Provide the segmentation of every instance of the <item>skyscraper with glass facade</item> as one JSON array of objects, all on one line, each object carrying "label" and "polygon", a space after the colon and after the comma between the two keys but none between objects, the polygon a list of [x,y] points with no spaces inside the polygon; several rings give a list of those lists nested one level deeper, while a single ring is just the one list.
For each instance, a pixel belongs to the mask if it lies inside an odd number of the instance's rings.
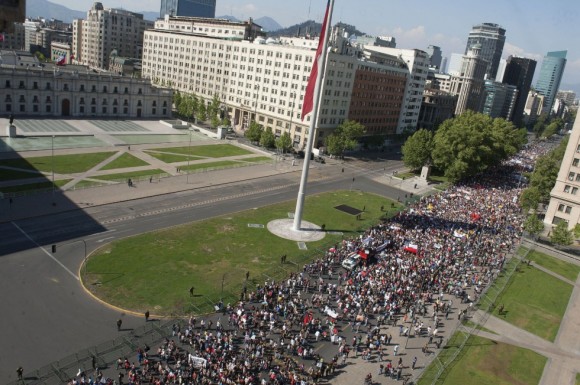
[{"label": "skyscraper with glass facade", "polygon": [[160,18],[162,18],[166,15],[175,16],[187,16],[194,17],[215,18],[216,0],[161,0]]},{"label": "skyscraper with glass facade", "polygon": [[512,118],[513,123],[518,127],[522,124],[523,113],[526,102],[536,67],[536,61],[528,58],[509,56],[503,78],[503,83],[517,87],[518,93],[516,102]]},{"label": "skyscraper with glass facade", "polygon": [[465,51],[465,55],[471,50],[474,45],[479,44],[481,45],[480,57],[488,62],[488,66],[486,72],[486,79],[495,79],[497,72],[506,38],[505,34],[506,30],[497,24],[489,23],[483,23],[473,26],[473,27],[469,34]]},{"label": "skyscraper with glass facade", "polygon": [[549,114],[553,106],[556,94],[560,85],[566,63],[567,50],[563,51],[556,51],[548,52],[546,56],[544,56],[542,64],[536,85],[536,91],[545,96],[542,111],[542,113],[547,113]]}]

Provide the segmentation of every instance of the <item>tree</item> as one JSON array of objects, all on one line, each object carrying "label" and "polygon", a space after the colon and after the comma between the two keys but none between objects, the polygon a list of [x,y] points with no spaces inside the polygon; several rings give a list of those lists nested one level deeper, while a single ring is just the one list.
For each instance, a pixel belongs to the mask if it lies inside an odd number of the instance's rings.
[{"label": "tree", "polygon": [[500,118],[493,119],[483,114],[468,111],[455,118],[449,119],[443,122],[434,136],[431,157],[435,166],[444,172],[450,181],[454,182],[467,177],[472,176],[484,171],[490,167],[498,164],[503,160],[516,153],[526,141],[526,129],[515,129],[512,123]]},{"label": "tree", "polygon": [[216,128],[220,125],[221,121],[221,120],[217,115],[213,115],[211,118],[210,123],[211,127],[215,129]]},{"label": "tree", "polygon": [[221,124],[222,126],[229,127],[231,126],[231,122],[229,118],[226,116],[222,119]]},{"label": "tree", "polygon": [[530,177],[530,186],[537,188],[540,195],[540,201],[545,201],[549,199],[550,193],[555,183],[569,138],[565,137],[561,142],[558,147],[551,151],[547,154],[538,158],[535,165],[534,171]]},{"label": "tree", "polygon": [[553,230],[550,239],[553,244],[560,245],[569,245],[573,243],[572,231],[568,230],[568,223],[564,221],[560,221],[557,225]]},{"label": "tree", "polygon": [[534,210],[537,209],[538,205],[542,200],[542,196],[539,190],[536,186],[530,186],[521,193],[519,200],[520,200],[520,204],[525,212],[529,212],[530,209]]},{"label": "tree", "polygon": [[289,133],[288,132],[284,132],[280,137],[275,140],[275,144],[277,149],[283,153],[290,151],[292,148],[292,140]]},{"label": "tree", "polygon": [[262,133],[259,142],[262,147],[269,148],[274,148],[276,139],[273,133],[270,129],[265,129]]},{"label": "tree", "polygon": [[180,90],[176,90],[173,95],[173,103],[176,109],[177,109],[181,102],[181,93],[178,91]]},{"label": "tree", "polygon": [[[209,119],[213,121],[213,118],[219,116],[221,102],[217,94],[214,94],[214,95],[210,104],[208,105],[207,110],[207,115]],[[218,123],[215,127],[217,127]]]},{"label": "tree", "polygon": [[207,109],[205,104],[202,99],[202,101],[198,101],[198,105],[196,110],[195,115],[197,119],[203,122],[207,120]]},{"label": "tree", "polygon": [[258,143],[260,142],[260,139],[264,130],[262,126],[253,120],[245,133],[245,137],[251,142]]},{"label": "tree", "polygon": [[418,169],[431,162],[431,153],[433,149],[433,136],[432,132],[425,129],[420,129],[407,139],[405,143],[402,147],[403,160],[404,164],[412,169]]},{"label": "tree", "polygon": [[352,120],[345,120],[342,124],[337,127],[332,134],[328,135],[325,139],[325,145],[328,153],[332,155],[343,156],[344,151],[351,150],[355,148],[358,142],[357,139],[365,133],[365,127],[361,124]]},{"label": "tree", "polygon": [[580,224],[576,224],[574,228],[574,236],[578,238],[579,236],[580,238]]},{"label": "tree", "polygon": [[532,130],[535,135],[536,139],[540,137],[544,131],[546,127],[546,123],[548,118],[548,115],[544,113],[540,115],[537,119],[535,124],[534,125]]},{"label": "tree", "polygon": [[544,230],[544,225],[543,221],[539,219],[535,212],[534,213],[529,215],[526,219],[524,223],[524,230],[528,232],[530,234],[535,237],[536,236]]},{"label": "tree", "polygon": [[557,134],[560,129],[560,123],[559,125],[557,121],[555,121],[551,123],[543,130],[542,137],[549,138],[554,135]]}]

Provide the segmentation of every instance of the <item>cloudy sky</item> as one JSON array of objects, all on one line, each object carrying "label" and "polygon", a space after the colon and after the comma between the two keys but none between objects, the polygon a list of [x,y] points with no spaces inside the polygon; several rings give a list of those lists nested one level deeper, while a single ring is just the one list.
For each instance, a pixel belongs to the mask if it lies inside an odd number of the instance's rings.
[{"label": "cloudy sky", "polygon": [[[474,24],[486,22],[499,24],[506,29],[506,42],[502,56],[517,55],[538,60],[538,70],[543,56],[549,51],[568,50],[568,60],[561,88],[573,87],[580,92],[580,0],[485,0],[447,0],[439,2],[423,0],[335,0],[333,22],[341,21],[355,26],[360,30],[371,35],[395,36],[398,48],[415,48],[424,49],[430,44],[442,47],[444,57],[449,57],[451,53],[463,53],[469,31]],[[256,18],[269,16],[285,27],[310,19],[321,21],[327,0],[256,0],[252,1],[238,0],[218,0],[216,15],[233,15],[239,19]],[[121,8],[133,11],[159,11],[160,0],[102,0],[104,7]],[[49,0],[76,10],[86,11],[91,7],[93,0]]]}]

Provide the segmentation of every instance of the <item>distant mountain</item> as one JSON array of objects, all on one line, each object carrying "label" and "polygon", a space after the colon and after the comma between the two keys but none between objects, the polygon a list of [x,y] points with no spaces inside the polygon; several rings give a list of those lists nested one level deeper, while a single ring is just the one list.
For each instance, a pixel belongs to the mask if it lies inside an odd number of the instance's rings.
[{"label": "distant mountain", "polygon": [[225,19],[229,20],[233,22],[240,22],[240,20],[233,16],[228,15],[224,15],[222,16],[218,16],[215,18],[221,19]]},{"label": "distant mountain", "polygon": [[82,19],[86,18],[86,11],[78,11],[72,10],[64,6],[45,0],[26,1],[26,16],[31,18],[42,17],[48,19],[53,19],[61,20],[66,23],[70,23],[75,19]]},{"label": "distant mountain", "polygon": [[262,27],[265,32],[271,32],[276,31],[282,29],[282,26],[272,18],[266,16],[254,20],[254,22]]},{"label": "distant mountain", "polygon": [[[318,23],[313,20],[308,20],[308,21],[288,27],[289,28],[282,28],[269,33],[268,32],[268,36],[274,37],[285,36],[303,36],[307,35],[314,36],[319,36],[322,27],[321,23]],[[365,36],[365,33],[360,31],[354,26],[340,22],[335,25],[344,28],[349,35]]]}]

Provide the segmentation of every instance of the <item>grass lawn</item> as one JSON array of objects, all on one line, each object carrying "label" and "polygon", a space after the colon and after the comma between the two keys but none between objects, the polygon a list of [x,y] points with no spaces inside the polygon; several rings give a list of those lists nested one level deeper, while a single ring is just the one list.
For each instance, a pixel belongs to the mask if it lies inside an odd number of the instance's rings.
[{"label": "grass lawn", "polygon": [[43,177],[43,174],[36,171],[29,172],[27,171],[22,171],[0,168],[0,181],[4,181],[24,179]]},{"label": "grass lawn", "polygon": [[174,147],[150,149],[149,151],[158,152],[172,153],[185,155],[189,154],[193,156],[216,158],[252,154],[252,152],[230,144],[219,144],[217,145],[204,145],[194,146]]},{"label": "grass lawn", "polygon": [[149,165],[148,163],[128,153],[123,153],[121,156],[101,168],[101,170],[110,170],[114,169],[125,168],[145,166]]},{"label": "grass lawn", "polygon": [[577,373],[576,376],[575,384],[578,385],[580,385],[580,373]]},{"label": "grass lawn", "polygon": [[506,289],[497,299],[496,304],[504,304],[505,310],[502,316],[505,320],[546,340],[554,341],[574,287],[558,279],[531,266],[522,264],[514,274]]},{"label": "grass lawn", "polygon": [[188,166],[179,166],[181,171],[191,171],[205,169],[218,169],[229,168],[235,166],[239,166],[243,165],[247,165],[238,161],[228,160],[224,160],[226,161],[221,161],[205,163],[192,164]]},{"label": "grass lawn", "polygon": [[128,179],[129,178],[134,178],[154,176],[161,174],[165,174],[165,171],[158,169],[152,169],[150,170],[146,170],[131,172],[111,174],[98,176],[91,176],[91,179],[106,180],[111,181]]},{"label": "grass lawn", "polygon": [[[375,223],[384,215],[393,216],[401,207],[390,208],[390,200],[376,195],[359,192],[341,191],[307,197],[305,205],[304,220],[319,224],[325,223],[327,234],[323,240],[309,243],[306,251],[299,250],[296,242],[283,239],[271,234],[265,227],[272,219],[288,218],[288,212],[294,212],[295,201],[288,202],[242,212],[141,235],[117,241],[105,246],[89,259],[83,278],[86,286],[99,297],[117,306],[142,312],[148,309],[155,314],[183,314],[195,311],[208,311],[221,297],[222,283],[224,290],[224,303],[236,301],[244,284],[246,271],[250,271],[249,290],[269,279],[283,279],[292,271],[300,270],[302,265],[342,240],[342,235],[349,237]],[[360,208],[367,206],[361,220],[333,208],[341,203]],[[188,291],[191,286],[195,287],[195,298],[191,299]],[[288,262],[280,266],[280,257],[287,254]],[[248,224],[260,224],[265,228],[248,227]],[[380,212],[381,205],[389,208],[389,212]]]},{"label": "grass lawn", "polygon": [[[47,190],[52,189],[53,185],[51,181],[44,182],[39,182],[14,186],[9,186],[0,188],[0,191],[4,193],[12,193],[28,191],[39,190]],[[58,188],[63,186],[73,179],[63,179],[61,180],[55,180],[54,185]]]},{"label": "grass lawn", "polygon": [[[485,385],[489,384],[500,385],[509,385],[513,384],[524,385],[535,385],[539,383],[547,358],[529,350],[489,340],[481,337],[471,336],[459,356],[444,372],[437,384],[452,385]],[[457,348],[457,344],[463,337],[454,336],[446,348],[445,347],[438,358],[443,362],[447,362]],[[418,382],[418,385],[424,385],[431,384],[439,366],[434,362],[426,371]]]},{"label": "grass lawn", "polygon": [[0,161],[0,166],[7,166],[31,170],[36,170],[44,172],[51,172],[53,169],[52,165],[54,159],[54,173],[65,174],[84,172],[88,170],[115,154],[115,152],[100,152],[98,153],[88,153],[78,154],[37,157],[14,159],[9,159]]},{"label": "grass lawn", "polygon": [[240,162],[257,163],[263,163],[272,162],[273,160],[272,158],[264,156],[259,156],[261,157],[255,157],[245,158],[239,159]]},{"label": "grass lawn", "polygon": [[580,272],[580,266],[570,263],[537,251],[531,251],[529,255],[528,254],[528,259],[549,270],[559,275],[572,281],[576,281]]},{"label": "grass lawn", "polygon": [[194,161],[194,160],[205,159],[197,156],[188,156],[185,154],[171,154],[158,152],[148,151],[144,151],[154,157],[166,163],[170,163],[185,162],[189,160]]}]

